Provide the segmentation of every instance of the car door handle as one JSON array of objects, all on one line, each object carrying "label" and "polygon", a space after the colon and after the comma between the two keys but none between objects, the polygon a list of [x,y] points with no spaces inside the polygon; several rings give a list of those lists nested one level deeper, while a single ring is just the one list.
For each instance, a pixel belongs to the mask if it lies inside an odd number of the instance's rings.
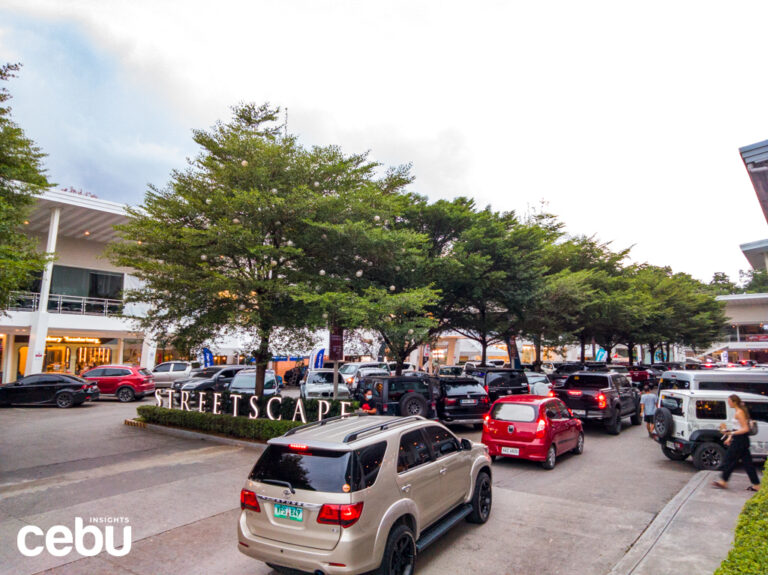
[{"label": "car door handle", "polygon": [[401,491],[405,493],[407,493],[409,492],[411,488],[411,484],[406,484],[401,487]]},{"label": "car door handle", "polygon": [[443,467],[445,468],[441,468],[439,471],[440,474],[443,475],[447,472],[447,468]]}]

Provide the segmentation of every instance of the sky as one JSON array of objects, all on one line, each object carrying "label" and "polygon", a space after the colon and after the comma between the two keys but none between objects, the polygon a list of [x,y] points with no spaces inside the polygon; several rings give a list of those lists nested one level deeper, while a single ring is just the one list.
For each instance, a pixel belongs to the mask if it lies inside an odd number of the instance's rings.
[{"label": "sky", "polygon": [[768,229],[737,148],[768,138],[767,79],[763,61],[768,2],[596,2],[590,1],[508,2],[288,0],[208,1],[3,0],[0,4],[0,62],[22,62],[21,76],[10,83],[14,118],[47,154],[48,176],[61,187],[74,187],[108,200],[139,204],[149,184],[161,187],[198,152],[190,134],[229,116],[231,106],[241,101],[268,102],[288,109],[288,127],[306,146],[337,144],[347,153],[367,151],[386,166],[412,163],[415,179],[412,190],[433,199],[472,196],[479,205],[524,213],[541,205],[561,218],[570,233],[594,235],[618,248],[632,247],[632,260],[670,267],[708,281],[719,270],[737,278],[739,270],[749,268],[738,244],[768,238]]}]

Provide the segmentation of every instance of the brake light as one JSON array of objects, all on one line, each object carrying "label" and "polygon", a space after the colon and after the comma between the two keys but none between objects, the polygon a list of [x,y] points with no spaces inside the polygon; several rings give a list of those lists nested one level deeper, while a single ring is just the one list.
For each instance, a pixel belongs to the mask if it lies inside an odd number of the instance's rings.
[{"label": "brake light", "polygon": [[484,396],[480,398],[480,402],[485,404],[489,403],[489,399],[488,396]]},{"label": "brake light", "polygon": [[455,405],[457,404],[457,400],[455,399],[446,398],[445,403],[445,405]]},{"label": "brake light", "polygon": [[489,393],[489,389],[488,385],[484,385],[484,389],[487,395]]},{"label": "brake light", "polygon": [[546,431],[547,423],[546,419],[542,417],[538,420],[536,432],[536,437],[539,438],[544,437],[545,431]]},{"label": "brake light", "polygon": [[554,391],[549,391],[548,396],[549,397],[556,397],[556,395]]},{"label": "brake light", "polygon": [[289,448],[293,450],[295,450],[304,451],[308,449],[308,446],[303,444],[289,444]]},{"label": "brake light", "polygon": [[569,390],[567,391],[568,395],[576,397],[582,396],[582,391],[580,390]]},{"label": "brake light", "polygon": [[241,510],[248,509],[258,512],[260,512],[260,507],[255,493],[249,490],[243,489],[242,488],[240,496],[240,504]]},{"label": "brake light", "polygon": [[90,382],[85,384],[83,384],[80,389],[82,390],[86,390],[90,388],[91,386]]},{"label": "brake light", "polygon": [[346,379],[346,383],[349,384],[353,383],[354,379],[353,377],[350,377]]},{"label": "brake light", "polygon": [[324,504],[321,509],[318,515],[317,522],[323,524],[332,524],[339,525],[346,528],[351,526],[358,521],[361,515],[363,507],[363,502],[359,502],[354,504]]},{"label": "brake light", "polygon": [[599,393],[597,397],[598,404],[598,408],[601,409],[605,409],[607,404],[606,403],[606,398],[604,394],[603,393]]}]

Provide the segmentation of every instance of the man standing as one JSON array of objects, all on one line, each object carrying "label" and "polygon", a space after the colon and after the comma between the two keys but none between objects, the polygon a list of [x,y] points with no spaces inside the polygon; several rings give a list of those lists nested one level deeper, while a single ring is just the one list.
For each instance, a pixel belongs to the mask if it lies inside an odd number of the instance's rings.
[{"label": "man standing", "polygon": [[650,386],[645,386],[641,397],[641,401],[643,416],[645,422],[649,437],[653,437],[654,425],[653,421],[656,410],[656,406],[658,399],[657,395],[651,391]]}]

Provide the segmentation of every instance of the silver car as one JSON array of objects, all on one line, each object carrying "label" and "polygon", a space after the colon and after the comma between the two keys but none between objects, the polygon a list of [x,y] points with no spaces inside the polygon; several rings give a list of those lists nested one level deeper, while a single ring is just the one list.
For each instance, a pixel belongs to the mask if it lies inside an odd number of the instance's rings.
[{"label": "silver car", "polygon": [[156,388],[167,388],[172,386],[173,382],[182,379],[188,379],[192,371],[193,367],[191,362],[183,361],[171,361],[158,364],[151,372],[155,380]]},{"label": "silver car", "polygon": [[[307,373],[306,381],[302,382],[300,389],[300,396],[304,399],[326,399],[333,398],[333,369],[317,369]],[[350,395],[349,390],[344,381],[343,375],[339,373],[337,378],[338,384],[337,390],[339,399],[348,399]]]}]

